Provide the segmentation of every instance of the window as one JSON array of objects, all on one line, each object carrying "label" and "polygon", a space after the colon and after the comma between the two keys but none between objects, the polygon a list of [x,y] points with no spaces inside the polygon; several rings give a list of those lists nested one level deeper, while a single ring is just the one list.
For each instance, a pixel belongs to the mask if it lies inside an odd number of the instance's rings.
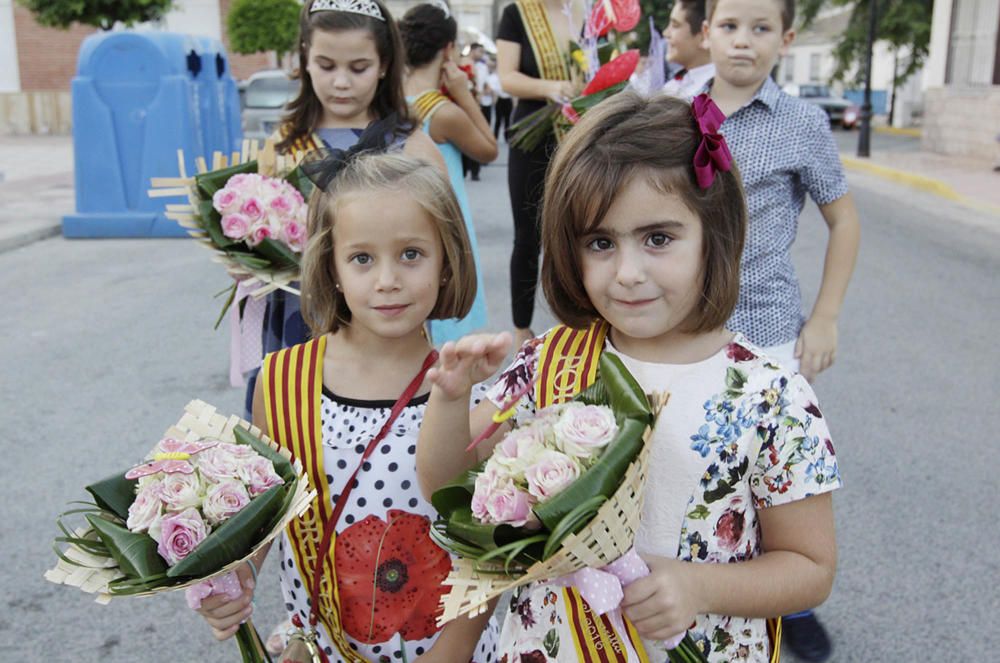
[{"label": "window", "polygon": [[819,82],[820,78],[821,54],[817,53],[812,53],[810,56],[809,71],[809,80],[813,82]]},{"label": "window", "polygon": [[998,46],[998,13],[1000,13],[1000,3],[971,0],[953,0],[951,26],[945,84],[978,86],[991,84],[996,76],[994,68]]},{"label": "window", "polygon": [[794,54],[789,54],[783,58],[782,67],[782,78],[785,83],[790,83],[794,82],[795,75],[794,68],[795,61]]}]

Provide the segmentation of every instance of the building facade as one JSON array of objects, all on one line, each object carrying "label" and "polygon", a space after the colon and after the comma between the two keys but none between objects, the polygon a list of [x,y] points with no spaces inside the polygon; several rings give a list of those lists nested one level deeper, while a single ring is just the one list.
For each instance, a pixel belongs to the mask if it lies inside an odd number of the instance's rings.
[{"label": "building facade", "polygon": [[[829,84],[835,69],[834,49],[841,34],[847,29],[852,7],[835,7],[823,11],[808,29],[799,31],[787,54],[780,61],[777,76],[778,83],[783,86],[811,84]],[[872,69],[872,90],[873,112],[888,124],[899,127],[908,127],[918,122],[923,110],[923,94],[920,73],[913,75],[895,90],[896,99],[893,106],[892,101],[894,72],[903,69],[909,54],[905,49],[898,53],[893,52],[886,42],[876,42],[873,48]],[[863,89],[837,84],[832,86],[834,92],[845,96],[860,105]],[[890,110],[894,110],[893,117],[888,117]]]},{"label": "building facade", "polygon": [[[68,133],[71,127],[70,84],[75,73],[78,53],[83,39],[99,30],[91,27],[76,25],[67,30],[44,27],[38,24],[32,13],[12,0],[0,0],[0,133],[12,134],[39,133]],[[160,30],[200,35],[222,40],[228,50],[225,20],[231,0],[178,0],[174,9],[162,21],[136,26],[137,30]],[[243,78],[257,70],[274,66],[272,54],[256,54],[247,56],[230,54],[230,65],[235,78]]]},{"label": "building facade", "polygon": [[925,115],[923,137],[923,148],[936,152],[992,160],[997,156],[1000,131],[1000,3],[995,0],[935,0],[929,57],[925,69],[924,81],[925,95]]}]

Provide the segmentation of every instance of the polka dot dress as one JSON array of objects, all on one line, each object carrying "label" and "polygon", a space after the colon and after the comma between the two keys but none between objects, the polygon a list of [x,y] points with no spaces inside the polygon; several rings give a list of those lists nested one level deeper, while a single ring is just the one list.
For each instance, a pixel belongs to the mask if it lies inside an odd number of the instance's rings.
[{"label": "polka dot dress", "polygon": [[[415,457],[419,426],[426,407],[427,394],[412,400],[403,410],[384,439],[364,463],[337,526],[338,537],[352,525],[375,518],[387,521],[390,510],[435,520],[436,513],[430,503],[423,499],[417,483]],[[331,496],[338,496],[344,489],[348,479],[357,466],[367,445],[383,426],[394,403],[390,401],[363,401],[334,395],[324,387],[321,411],[325,470]],[[307,624],[310,605],[308,590],[303,583],[286,533],[279,539],[280,584],[289,617],[297,613]],[[436,635],[418,640],[403,641],[399,633],[394,633],[387,641],[376,644],[365,644],[346,636],[352,647],[368,660],[379,663],[414,659],[427,651],[436,639]],[[493,662],[498,629],[492,620],[479,642],[472,660],[476,663]],[[319,643],[333,663],[341,661],[324,628],[319,626]],[[349,611],[349,603],[342,598],[342,613]],[[405,545],[424,545],[422,541]]]}]

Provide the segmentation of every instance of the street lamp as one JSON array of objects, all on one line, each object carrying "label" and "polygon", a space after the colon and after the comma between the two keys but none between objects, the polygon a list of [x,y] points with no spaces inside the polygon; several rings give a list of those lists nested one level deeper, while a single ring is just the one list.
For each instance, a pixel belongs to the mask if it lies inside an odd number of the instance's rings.
[{"label": "street lamp", "polygon": [[871,92],[873,47],[876,29],[877,5],[877,0],[869,0],[869,26],[867,38],[865,88],[863,102],[861,110],[861,123],[857,153],[858,157],[870,157],[870,139],[872,111]]}]

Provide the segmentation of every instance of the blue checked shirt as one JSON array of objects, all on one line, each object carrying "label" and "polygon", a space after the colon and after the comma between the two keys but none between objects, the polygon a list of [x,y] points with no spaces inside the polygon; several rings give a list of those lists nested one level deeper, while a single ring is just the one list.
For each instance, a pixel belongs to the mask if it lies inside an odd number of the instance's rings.
[{"label": "blue checked shirt", "polygon": [[796,339],[804,322],[799,284],[790,253],[807,192],[818,205],[829,204],[848,193],[847,183],[825,112],[818,107],[783,93],[772,79],[768,77],[751,101],[728,117],[720,127],[741,174],[746,194],[749,216],[749,226],[742,258],[740,291],[737,306],[727,326],[731,330],[740,332],[753,343],[762,347],[781,345]]}]

